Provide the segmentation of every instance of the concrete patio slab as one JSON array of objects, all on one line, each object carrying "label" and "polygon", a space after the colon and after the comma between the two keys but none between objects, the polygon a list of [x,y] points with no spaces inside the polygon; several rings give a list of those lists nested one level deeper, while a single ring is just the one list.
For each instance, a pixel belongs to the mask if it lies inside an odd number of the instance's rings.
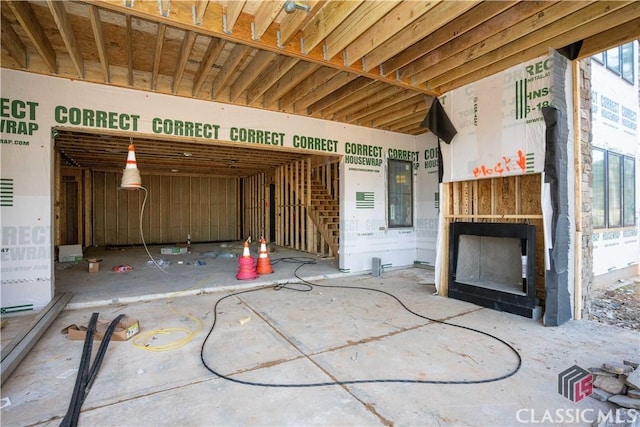
[{"label": "concrete patio slab", "polygon": [[[133,345],[133,340],[111,343],[97,379],[83,405],[79,425],[149,426],[278,425],[461,425],[473,426],[556,425],[590,425],[595,417],[616,407],[587,397],[575,403],[558,393],[558,373],[574,365],[586,368],[637,356],[640,352],[640,333],[586,321],[572,321],[558,327],[544,327],[541,322],[434,295],[432,286],[425,285],[433,275],[433,271],[411,268],[384,272],[381,278],[364,275],[318,280],[316,284],[377,289],[390,293],[422,318],[406,311],[393,297],[373,290],[315,287],[308,292],[267,289],[241,293],[223,300],[218,306],[216,326],[204,349],[204,359],[216,370],[235,379],[273,384],[300,384],[368,379],[458,381],[491,379],[514,371],[518,358],[506,345],[484,334],[438,322],[443,321],[492,334],[514,347],[522,359],[521,369],[504,380],[475,384],[374,383],[303,387],[271,387],[237,384],[211,374],[200,361],[200,349],[213,323],[215,302],[233,292],[229,290],[63,311],[2,388],[2,397],[11,400],[1,411],[3,426],[58,426],[69,404],[82,349],[82,341],[69,341],[59,331],[69,323],[86,324],[94,311],[109,320],[123,312],[140,320],[142,333],[163,328],[183,327],[197,332],[188,344],[172,351],[152,351]],[[158,333],[148,342],[152,346],[175,339]],[[198,332],[198,324],[189,315],[203,322]]]}]

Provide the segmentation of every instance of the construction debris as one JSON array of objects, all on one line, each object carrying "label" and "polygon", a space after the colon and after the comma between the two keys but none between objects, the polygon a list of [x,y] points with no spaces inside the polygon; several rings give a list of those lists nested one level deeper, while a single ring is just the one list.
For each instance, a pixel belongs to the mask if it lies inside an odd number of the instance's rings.
[{"label": "construction debris", "polygon": [[593,377],[593,392],[590,396],[597,400],[610,402],[624,408],[635,410],[640,410],[640,370],[638,367],[639,363],[635,360],[625,360],[622,364],[612,363],[603,363],[601,367],[591,368],[589,370]]}]

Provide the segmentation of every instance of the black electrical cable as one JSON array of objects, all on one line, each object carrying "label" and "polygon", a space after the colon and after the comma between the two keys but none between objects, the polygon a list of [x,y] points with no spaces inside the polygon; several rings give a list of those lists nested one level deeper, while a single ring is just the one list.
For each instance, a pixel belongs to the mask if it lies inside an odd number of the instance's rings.
[{"label": "black electrical cable", "polygon": [[96,378],[102,363],[112,336],[116,328],[120,322],[125,316],[125,314],[121,314],[112,320],[105,332],[92,365],[90,369],[84,391],[83,402],[88,394]]},{"label": "black electrical cable", "polygon": [[81,408],[96,378],[108,346],[114,331],[118,324],[125,315],[121,314],[110,323],[103,336],[94,361],[90,364],[94,335],[96,331],[99,313],[93,313],[87,328],[80,364],[69,408],[62,421],[59,427],[74,427],[78,424]]},{"label": "black electrical cable", "polygon": [[78,371],[71,400],[67,411],[59,427],[73,427],[77,426],[80,411],[84,398],[84,390],[89,372],[89,366],[93,344],[93,340],[99,313],[93,313],[88,324]]},{"label": "black electrical cable", "polygon": [[[200,353],[201,361],[205,368],[214,375],[232,382],[245,385],[266,387],[285,388],[321,387],[326,386],[377,383],[398,383],[431,384],[463,385],[489,383],[503,380],[517,374],[522,364],[521,354],[513,346],[497,336],[477,329],[432,318],[417,313],[409,308],[397,296],[385,291],[367,287],[315,284],[307,281],[298,276],[298,271],[302,266],[315,263],[315,259],[308,257],[285,257],[272,260],[272,264],[284,262],[301,264],[294,270],[294,275],[300,282],[272,285],[238,291],[219,298],[214,305],[213,316],[213,323],[202,344]],[[335,381],[308,383],[268,383],[243,380],[222,374],[211,367],[205,360],[204,354],[206,344],[213,332],[217,322],[218,305],[225,299],[239,295],[269,289],[279,290],[284,289],[305,292],[311,291],[314,287],[371,291],[381,293],[390,297],[400,304],[400,306],[413,315],[429,321],[466,330],[483,335],[501,343],[509,349],[515,356],[517,360],[517,366],[503,375],[479,380],[428,380],[406,379],[399,378],[395,379],[370,379]],[[302,284],[305,288],[295,288],[290,285]]]}]

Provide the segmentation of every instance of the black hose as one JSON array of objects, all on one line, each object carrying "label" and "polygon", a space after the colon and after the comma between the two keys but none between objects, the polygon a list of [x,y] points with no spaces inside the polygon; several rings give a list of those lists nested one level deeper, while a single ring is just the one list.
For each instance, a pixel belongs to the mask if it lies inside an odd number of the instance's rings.
[{"label": "black hose", "polygon": [[[215,304],[213,312],[214,318],[212,325],[202,344],[200,354],[202,364],[209,372],[223,379],[239,384],[266,387],[314,387],[374,383],[402,383],[425,384],[455,384],[459,385],[466,384],[479,384],[500,381],[515,375],[519,370],[522,364],[522,359],[518,351],[510,344],[494,335],[477,329],[432,318],[417,313],[409,308],[396,296],[388,292],[372,288],[352,286],[328,285],[320,285],[309,282],[299,277],[298,271],[302,266],[315,263],[314,258],[303,257],[273,259],[272,264],[279,262],[287,262],[300,264],[293,273],[300,282],[266,286],[234,292],[218,299]],[[241,380],[221,373],[209,366],[204,357],[206,343],[212,334],[217,322],[218,305],[227,298],[247,293],[270,289],[278,290],[285,289],[306,292],[311,291],[314,287],[356,290],[363,290],[382,293],[394,299],[400,306],[413,315],[429,321],[466,330],[486,336],[506,346],[515,356],[517,360],[516,367],[502,375],[485,379],[473,380],[422,380],[398,378],[394,379],[368,379],[306,383],[269,383]],[[289,286],[295,284],[302,284],[305,288],[296,288]]]}]

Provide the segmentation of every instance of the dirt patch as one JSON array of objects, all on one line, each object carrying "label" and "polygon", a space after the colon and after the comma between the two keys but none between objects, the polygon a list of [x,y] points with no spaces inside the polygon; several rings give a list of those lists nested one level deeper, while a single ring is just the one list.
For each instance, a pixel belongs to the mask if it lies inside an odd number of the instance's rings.
[{"label": "dirt patch", "polygon": [[625,282],[620,286],[613,289],[600,292],[595,295],[592,302],[591,319],[601,323],[633,330],[640,331],[640,279],[633,279],[635,280]]}]

